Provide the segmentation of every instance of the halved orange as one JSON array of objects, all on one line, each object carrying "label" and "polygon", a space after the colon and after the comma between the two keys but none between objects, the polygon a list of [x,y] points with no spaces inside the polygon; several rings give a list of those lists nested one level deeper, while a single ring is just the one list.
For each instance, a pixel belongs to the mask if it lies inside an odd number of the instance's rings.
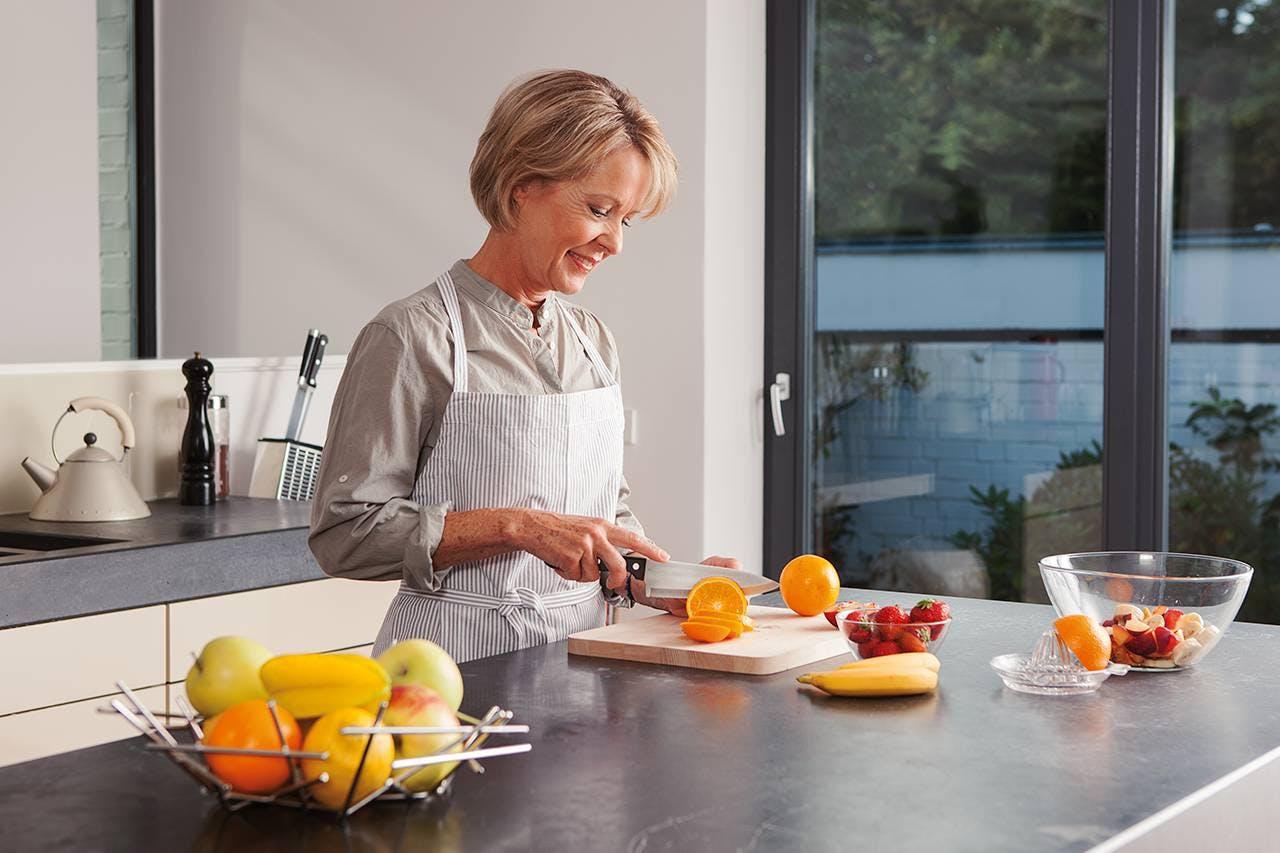
[{"label": "halved orange", "polygon": [[687,621],[717,626],[723,626],[729,629],[729,638],[735,638],[741,636],[745,629],[740,621],[735,621],[728,617],[713,615],[705,610],[703,615],[695,615]]},{"label": "halved orange", "polygon": [[714,624],[706,622],[685,621],[681,626],[684,633],[693,640],[707,643],[723,641],[729,636],[730,630],[727,625]]},{"label": "halved orange", "polygon": [[1111,647],[1111,638],[1103,626],[1084,614],[1074,614],[1057,618],[1053,624],[1058,635],[1086,669],[1093,671],[1105,669],[1110,659]]},{"label": "halved orange", "polygon": [[704,611],[713,611],[742,616],[746,615],[748,604],[747,597],[739,585],[729,578],[717,576],[705,578],[696,583],[691,590],[686,600],[686,611],[692,614]]}]

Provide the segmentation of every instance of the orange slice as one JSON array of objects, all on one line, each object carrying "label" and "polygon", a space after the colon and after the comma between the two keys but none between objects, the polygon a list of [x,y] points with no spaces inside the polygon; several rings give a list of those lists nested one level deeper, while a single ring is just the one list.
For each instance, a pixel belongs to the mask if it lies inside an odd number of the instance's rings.
[{"label": "orange slice", "polygon": [[744,616],[747,611],[748,601],[741,587],[735,582],[728,578],[716,576],[705,578],[694,585],[686,599],[686,608],[689,613],[698,613],[702,611],[714,611],[733,615]]},{"label": "orange slice", "polygon": [[681,626],[684,633],[690,638],[700,642],[709,643],[722,641],[729,637],[730,630],[728,626],[704,622],[686,621]]},{"label": "orange slice", "polygon": [[693,616],[687,621],[718,626],[723,626],[729,628],[729,638],[735,638],[740,637],[745,630],[743,624],[739,621],[735,621],[728,617],[713,615],[708,611],[704,611],[703,614]]},{"label": "orange slice", "polygon": [[731,626],[735,626],[743,631],[754,631],[754,623],[748,616],[727,613],[720,611],[708,610],[704,609],[689,615],[690,620],[704,619],[720,621]]},{"label": "orange slice", "polygon": [[1111,647],[1111,639],[1104,627],[1084,614],[1075,614],[1058,618],[1053,624],[1058,635],[1086,669],[1093,671],[1105,669],[1110,659]]}]

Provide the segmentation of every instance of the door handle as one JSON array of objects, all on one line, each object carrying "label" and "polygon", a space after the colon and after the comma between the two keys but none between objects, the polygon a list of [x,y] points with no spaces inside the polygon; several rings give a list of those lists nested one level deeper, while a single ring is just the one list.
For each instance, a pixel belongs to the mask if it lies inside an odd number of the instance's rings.
[{"label": "door handle", "polygon": [[781,405],[782,401],[790,399],[790,375],[786,373],[777,373],[774,382],[770,384],[770,400],[773,425],[776,436],[784,436],[785,428]]}]

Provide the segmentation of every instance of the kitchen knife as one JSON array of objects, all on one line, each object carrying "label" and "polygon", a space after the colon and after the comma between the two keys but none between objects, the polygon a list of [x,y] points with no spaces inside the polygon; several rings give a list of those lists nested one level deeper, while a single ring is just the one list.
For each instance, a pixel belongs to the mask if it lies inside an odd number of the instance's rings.
[{"label": "kitchen knife", "polygon": [[328,340],[327,336],[314,329],[310,329],[305,345],[297,385],[297,390],[285,438],[292,441],[298,441],[301,433],[313,391],[316,386],[316,378]]},{"label": "kitchen knife", "polygon": [[779,588],[778,582],[753,573],[703,564],[693,564],[674,561],[660,562],[632,554],[624,556],[628,573],[634,578],[644,582],[646,595],[656,598],[686,598],[694,584],[708,577],[726,577],[736,582],[748,596],[769,592]]}]

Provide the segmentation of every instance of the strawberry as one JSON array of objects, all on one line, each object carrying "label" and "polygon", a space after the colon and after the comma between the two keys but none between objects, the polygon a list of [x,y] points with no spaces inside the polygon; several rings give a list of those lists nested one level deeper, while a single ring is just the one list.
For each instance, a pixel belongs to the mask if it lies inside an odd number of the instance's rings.
[{"label": "strawberry", "polygon": [[868,621],[868,615],[864,612],[845,617],[842,623],[847,639],[852,642],[860,644],[871,640],[873,636],[870,623]]},{"label": "strawberry", "polygon": [[876,657],[901,653],[902,650],[897,643],[890,641],[880,641],[875,643],[870,650],[870,654],[866,657]]},{"label": "strawberry", "polygon": [[[944,622],[949,619],[951,615],[949,605],[944,601],[933,599],[924,599],[919,602],[910,610],[910,622]],[[931,630],[932,639],[936,639],[942,632],[944,625],[934,625]]]},{"label": "strawberry", "polygon": [[871,621],[876,623],[881,638],[885,640],[896,640],[902,633],[902,629],[897,626],[908,624],[910,620],[898,605],[890,605],[881,608],[871,616]]},{"label": "strawberry", "polygon": [[[899,638],[898,644],[903,652],[923,652],[927,651],[928,647],[926,643],[918,633],[908,631]],[[928,636],[927,629],[920,629],[926,632],[924,636]]]},{"label": "strawberry", "polygon": [[1183,615],[1182,611],[1175,609],[1170,609],[1163,614],[1164,626],[1171,631],[1175,629],[1178,621]]},{"label": "strawberry", "polygon": [[858,644],[858,653],[860,658],[864,659],[869,658],[874,656],[873,651],[881,643],[876,640],[869,640]]}]

